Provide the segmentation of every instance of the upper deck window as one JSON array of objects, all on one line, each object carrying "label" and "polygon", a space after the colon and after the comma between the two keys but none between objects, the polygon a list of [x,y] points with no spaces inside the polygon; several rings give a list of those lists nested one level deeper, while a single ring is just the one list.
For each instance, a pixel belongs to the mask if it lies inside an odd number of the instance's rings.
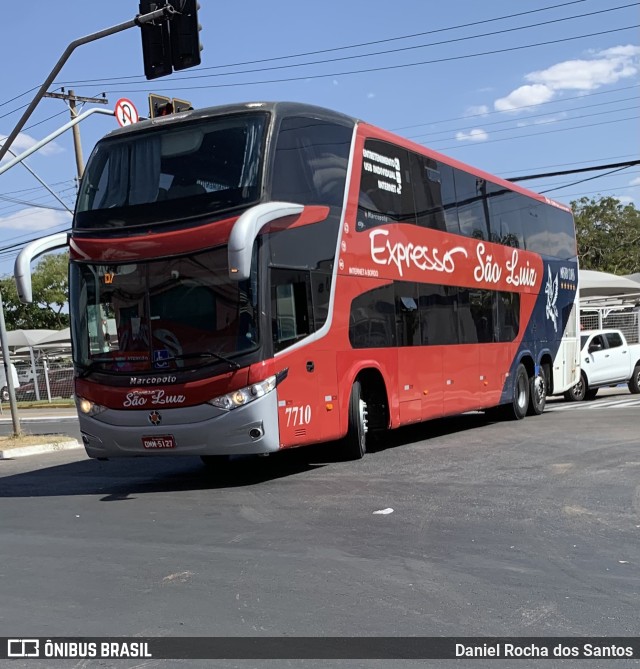
[{"label": "upper deck window", "polygon": [[271,199],[305,204],[341,207],[343,202],[349,155],[352,137],[352,128],[316,118],[295,116],[283,119],[279,129],[275,153],[271,192]]},{"label": "upper deck window", "polygon": [[166,222],[188,217],[209,215],[257,201],[260,196],[260,182],[264,132],[267,120],[266,114],[244,114],[193,122],[156,127],[147,131],[106,139],[98,144],[90,159],[81,185],[74,223],[75,229],[91,229],[107,227],[128,227],[145,224]]}]

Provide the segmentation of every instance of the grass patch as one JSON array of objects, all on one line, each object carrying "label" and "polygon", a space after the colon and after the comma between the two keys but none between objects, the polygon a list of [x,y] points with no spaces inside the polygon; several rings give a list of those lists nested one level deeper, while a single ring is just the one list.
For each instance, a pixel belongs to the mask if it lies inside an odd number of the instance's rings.
[{"label": "grass patch", "polygon": [[36,435],[24,434],[18,437],[12,436],[0,436],[0,451],[4,451],[16,448],[53,443],[56,444],[75,440],[74,438],[63,434],[52,434]]}]

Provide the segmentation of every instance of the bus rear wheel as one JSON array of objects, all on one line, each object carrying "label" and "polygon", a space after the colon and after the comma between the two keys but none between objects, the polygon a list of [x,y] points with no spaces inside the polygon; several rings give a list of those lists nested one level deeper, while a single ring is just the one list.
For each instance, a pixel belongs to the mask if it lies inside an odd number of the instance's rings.
[{"label": "bus rear wheel", "polygon": [[367,410],[367,403],[362,399],[361,392],[361,382],[356,380],[353,385],[350,398],[348,415],[349,421],[348,431],[345,440],[345,455],[350,459],[354,460],[361,459],[365,454],[367,450],[367,433],[368,429]]},{"label": "bus rear wheel", "polygon": [[538,373],[533,375],[529,381],[529,402],[527,412],[528,415],[538,415],[542,414],[546,405],[547,393],[547,376],[544,366],[540,366]]},{"label": "bus rear wheel", "polygon": [[519,420],[525,417],[529,406],[530,386],[530,380],[526,369],[523,364],[519,364],[516,370],[513,387],[513,393],[512,402],[504,407],[508,418],[514,420]]}]

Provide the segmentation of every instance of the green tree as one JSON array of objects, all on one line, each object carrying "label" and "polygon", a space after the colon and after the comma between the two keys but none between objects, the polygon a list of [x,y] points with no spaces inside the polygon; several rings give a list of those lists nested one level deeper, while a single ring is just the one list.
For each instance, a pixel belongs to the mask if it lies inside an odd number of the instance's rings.
[{"label": "green tree", "polygon": [[624,204],[618,199],[609,196],[597,199],[584,197],[571,203],[575,219],[580,268],[622,275],[640,272],[640,211],[632,204]]},{"label": "green tree", "polygon": [[20,302],[13,277],[6,277],[0,280],[0,288],[4,305],[6,325],[8,330],[21,329],[60,329],[69,326],[69,316],[66,307],[68,300],[68,253],[47,255],[38,263],[32,275],[33,299],[32,304],[24,304]]}]

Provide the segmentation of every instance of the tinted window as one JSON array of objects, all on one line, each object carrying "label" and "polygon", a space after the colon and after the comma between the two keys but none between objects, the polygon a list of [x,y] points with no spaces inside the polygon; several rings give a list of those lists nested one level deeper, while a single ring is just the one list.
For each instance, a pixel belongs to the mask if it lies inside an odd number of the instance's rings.
[{"label": "tinted window", "polygon": [[149,223],[158,223],[200,215],[209,215],[235,207],[247,205],[259,199],[263,141],[267,119],[265,115],[239,114],[179,124],[173,123],[140,132],[105,139],[98,143],[89,160],[80,188],[74,223],[75,228],[129,227]]},{"label": "tinted window", "polygon": [[491,241],[518,248],[524,248],[524,240],[521,220],[523,205],[526,211],[526,198],[520,194],[505,189],[495,184],[488,183],[488,199],[490,215]]},{"label": "tinted window", "polygon": [[276,147],[271,191],[272,199],[303,204],[322,204],[341,207],[343,202],[347,168],[353,129],[320,120],[306,117],[291,117],[283,120],[280,126]]},{"label": "tinted window", "polygon": [[494,298],[495,292],[486,290],[469,290],[469,296],[470,308],[476,331],[477,341],[483,343],[494,342]]},{"label": "tinted window", "polygon": [[527,200],[527,206],[522,211],[522,217],[521,221],[525,240],[526,249],[540,254],[549,255],[552,250],[550,244],[547,226],[547,212],[548,206],[533,200]]},{"label": "tinted window", "polygon": [[389,285],[372,290],[354,299],[351,306],[349,330],[349,337],[351,344],[354,348],[366,348],[389,347],[395,345],[395,318],[394,289],[393,285]]},{"label": "tinted window", "polygon": [[395,289],[396,324],[397,342],[397,346],[412,346],[421,344],[420,320],[418,306],[418,289],[417,284],[408,282],[395,282]]},{"label": "tinted window", "polygon": [[454,170],[455,189],[458,206],[457,210],[460,229],[461,234],[478,239],[488,240],[489,236],[487,224],[487,207],[486,194],[487,184],[485,180],[460,170]]},{"label": "tinted window", "polygon": [[547,211],[549,228],[549,248],[550,254],[558,258],[565,259],[573,259],[577,256],[574,223],[572,213],[563,210],[549,204]]},{"label": "tinted window", "polygon": [[457,213],[455,209],[455,194],[451,168],[432,159],[415,154],[411,154],[412,178],[417,222],[420,226],[444,231],[448,230],[446,221],[445,202],[449,207],[449,217],[454,213],[455,227],[451,232],[459,232],[457,225]]},{"label": "tinted window", "polygon": [[455,298],[456,288],[429,284],[419,285],[419,304],[422,345],[445,345],[458,343],[457,320],[455,309]]},{"label": "tinted window", "polygon": [[495,294],[497,301],[497,326],[494,340],[501,342],[510,342],[514,340],[518,334],[519,330],[520,295],[516,293],[503,292],[499,292]]},{"label": "tinted window", "polygon": [[415,223],[415,214],[411,184],[409,154],[406,150],[391,144],[375,140],[367,140],[363,152],[358,214],[356,229],[361,230],[391,222]]},{"label": "tinted window", "polygon": [[623,342],[621,337],[619,333],[615,332],[611,333],[606,333],[606,337],[608,344],[609,348],[613,348],[622,346]]}]

